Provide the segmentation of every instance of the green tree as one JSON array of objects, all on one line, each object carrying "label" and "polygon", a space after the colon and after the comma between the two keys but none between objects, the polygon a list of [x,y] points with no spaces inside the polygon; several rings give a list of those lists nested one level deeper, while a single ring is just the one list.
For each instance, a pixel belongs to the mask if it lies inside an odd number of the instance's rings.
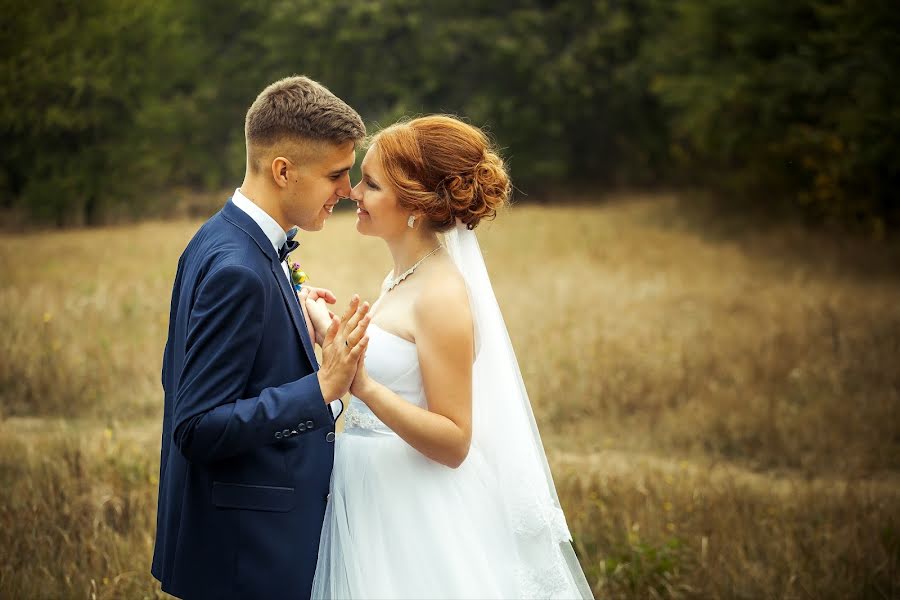
[{"label": "green tree", "polygon": [[801,211],[815,219],[844,223],[879,231],[898,216],[892,182],[896,182],[900,160],[895,140],[900,132],[899,97],[890,77],[900,65],[900,15],[893,3],[876,0],[865,2],[750,0],[687,0],[674,6],[662,34],[645,48],[646,61],[657,73],[652,86],[668,112],[677,156],[696,180],[719,190],[720,194]]},{"label": "green tree", "polygon": [[71,4],[37,0],[7,4],[7,27],[16,34],[4,37],[0,67],[0,127],[6,140],[0,153],[5,191],[16,202],[27,207],[37,218],[58,224],[99,222],[107,212],[127,210],[129,196],[143,177],[131,143],[136,136],[136,108],[158,83],[146,61],[164,41],[155,28],[163,2],[121,3],[110,0]]}]

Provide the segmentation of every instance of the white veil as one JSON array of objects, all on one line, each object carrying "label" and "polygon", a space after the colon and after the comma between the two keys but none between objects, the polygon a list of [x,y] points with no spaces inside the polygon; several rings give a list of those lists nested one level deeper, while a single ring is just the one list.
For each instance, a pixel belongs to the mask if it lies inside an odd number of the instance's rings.
[{"label": "white veil", "polygon": [[571,545],[571,539],[511,341],[489,279],[477,239],[474,232],[458,221],[456,227],[445,235],[445,244],[452,259],[466,281],[475,325],[476,357],[473,369],[473,445],[481,451],[495,472],[504,504],[514,530],[521,569],[519,576],[526,598],[594,598]]}]

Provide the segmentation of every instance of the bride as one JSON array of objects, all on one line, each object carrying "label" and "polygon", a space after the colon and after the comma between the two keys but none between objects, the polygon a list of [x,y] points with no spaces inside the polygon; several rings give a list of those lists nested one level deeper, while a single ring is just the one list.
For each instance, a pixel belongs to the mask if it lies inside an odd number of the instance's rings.
[{"label": "bride", "polygon": [[[362,164],[362,178],[350,196],[358,204],[358,232],[384,239],[393,256],[394,270],[385,279],[379,300],[371,307],[368,348],[352,385],[343,434],[338,437],[330,491],[312,593],[313,598],[591,598],[591,592],[575,556],[513,350],[472,229],[506,202],[511,187],[502,161],[479,129],[447,116],[429,116],[396,124],[376,134]],[[306,300],[306,307],[320,335],[331,321],[323,301]]]}]

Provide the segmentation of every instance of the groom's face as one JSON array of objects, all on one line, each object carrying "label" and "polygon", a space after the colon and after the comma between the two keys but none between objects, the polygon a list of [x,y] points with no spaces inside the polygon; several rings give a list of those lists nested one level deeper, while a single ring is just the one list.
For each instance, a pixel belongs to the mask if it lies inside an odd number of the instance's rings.
[{"label": "groom's face", "polygon": [[349,172],[355,161],[355,146],[352,141],[339,145],[324,143],[316,143],[300,164],[291,164],[282,197],[282,209],[287,221],[307,231],[317,231],[322,229],[326,220],[332,213],[334,207],[340,199],[350,195],[350,187]]}]

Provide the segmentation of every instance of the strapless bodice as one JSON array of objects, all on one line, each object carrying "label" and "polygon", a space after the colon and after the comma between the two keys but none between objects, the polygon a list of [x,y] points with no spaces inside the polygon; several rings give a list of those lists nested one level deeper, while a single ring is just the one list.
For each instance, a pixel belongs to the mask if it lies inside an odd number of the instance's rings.
[{"label": "strapless bodice", "polygon": [[[365,366],[369,376],[412,404],[427,409],[416,345],[412,342],[384,330],[374,324],[368,326],[369,343],[366,353]],[[345,422],[345,432],[350,433],[356,429],[388,434],[393,434],[392,430],[379,420],[361,400],[351,395],[351,399],[346,411]]]}]

